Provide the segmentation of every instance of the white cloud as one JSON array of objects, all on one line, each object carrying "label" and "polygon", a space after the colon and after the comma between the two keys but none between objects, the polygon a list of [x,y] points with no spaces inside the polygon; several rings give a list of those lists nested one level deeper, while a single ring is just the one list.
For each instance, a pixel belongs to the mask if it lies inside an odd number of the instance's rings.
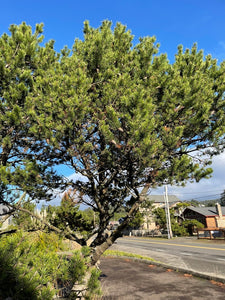
[{"label": "white cloud", "polygon": [[75,181],[79,181],[78,180],[83,182],[87,182],[87,178],[84,176],[78,173],[73,173],[72,175],[68,176],[68,180],[71,180],[75,182]]},{"label": "white cloud", "polygon": [[[211,166],[214,171],[210,179],[203,179],[199,182],[189,183],[184,187],[168,186],[168,193],[171,194],[177,195],[179,199],[184,200],[188,200],[195,199],[199,201],[204,200],[212,199],[216,199],[220,198],[220,194],[225,190],[225,152],[214,157]],[[164,188],[160,188],[151,191],[151,194],[160,194],[164,193]]]}]

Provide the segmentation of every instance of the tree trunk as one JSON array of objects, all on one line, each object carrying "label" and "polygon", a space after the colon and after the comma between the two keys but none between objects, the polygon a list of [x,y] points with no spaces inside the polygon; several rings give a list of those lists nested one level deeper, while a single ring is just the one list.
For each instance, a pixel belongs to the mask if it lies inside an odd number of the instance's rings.
[{"label": "tree trunk", "polygon": [[133,204],[127,215],[125,219],[111,235],[105,239],[105,240],[102,244],[98,245],[95,246],[95,240],[91,245],[89,245],[93,247],[91,257],[91,265],[96,265],[101,256],[116,240],[116,239],[120,237],[122,232],[127,226],[131,220],[135,217],[135,213],[137,212],[139,208],[141,203],[145,200],[145,197],[149,189],[150,185],[150,183],[149,183],[145,185],[140,194],[137,201]]}]

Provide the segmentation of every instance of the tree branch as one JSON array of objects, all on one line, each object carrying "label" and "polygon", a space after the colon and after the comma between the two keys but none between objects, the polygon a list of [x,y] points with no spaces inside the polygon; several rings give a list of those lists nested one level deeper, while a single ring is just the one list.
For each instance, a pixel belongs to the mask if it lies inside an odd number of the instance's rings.
[{"label": "tree branch", "polygon": [[19,210],[26,213],[32,217],[36,218],[38,220],[43,224],[47,226],[50,230],[54,231],[61,235],[65,236],[67,238],[77,242],[78,243],[83,246],[84,245],[86,245],[85,240],[81,238],[78,238],[76,234],[71,230],[68,228],[64,229],[66,230],[61,230],[58,228],[52,225],[48,222],[43,219],[39,216],[32,212],[27,209],[24,208],[19,205],[15,205],[9,204],[8,205],[15,210]]}]

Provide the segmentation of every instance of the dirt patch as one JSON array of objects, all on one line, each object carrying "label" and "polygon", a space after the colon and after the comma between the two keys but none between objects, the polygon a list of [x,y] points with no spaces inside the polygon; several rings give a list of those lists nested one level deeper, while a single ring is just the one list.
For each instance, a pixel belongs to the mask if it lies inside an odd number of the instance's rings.
[{"label": "dirt patch", "polygon": [[176,299],[189,300],[198,300],[202,298],[205,300],[210,300],[214,299],[221,300],[225,300],[225,289],[224,285],[216,284],[204,279],[196,278],[192,276],[163,268],[164,267],[154,266],[145,262],[129,259],[106,257],[101,259],[100,268],[102,272],[101,278],[101,282],[103,293],[102,300],[116,299],[125,300],[144,299],[159,300],[163,299],[172,300]]}]

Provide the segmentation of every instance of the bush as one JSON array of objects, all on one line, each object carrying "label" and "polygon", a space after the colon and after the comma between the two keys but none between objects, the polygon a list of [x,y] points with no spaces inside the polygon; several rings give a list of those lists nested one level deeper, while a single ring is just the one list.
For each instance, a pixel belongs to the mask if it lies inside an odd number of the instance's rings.
[{"label": "bush", "polygon": [[183,226],[178,223],[174,223],[170,226],[172,227],[172,231],[174,236],[187,236],[188,234],[187,229]]},{"label": "bush", "polygon": [[193,235],[193,234],[196,230],[198,228],[204,228],[204,225],[200,222],[196,220],[185,220],[184,222],[183,220],[182,227],[183,225],[186,229],[189,235]]},{"label": "bush", "polygon": [[[75,251],[70,259],[57,254],[63,247],[61,239],[55,234],[50,234],[39,232],[29,234],[21,231],[17,233],[0,239],[0,299],[4,299],[8,297],[19,300],[24,300],[29,299],[36,300],[51,300],[58,292],[65,294],[69,292],[76,281],[81,282],[87,270],[87,260],[79,251]],[[97,289],[96,280],[96,276],[92,275],[91,280],[90,287],[93,291]]]}]

